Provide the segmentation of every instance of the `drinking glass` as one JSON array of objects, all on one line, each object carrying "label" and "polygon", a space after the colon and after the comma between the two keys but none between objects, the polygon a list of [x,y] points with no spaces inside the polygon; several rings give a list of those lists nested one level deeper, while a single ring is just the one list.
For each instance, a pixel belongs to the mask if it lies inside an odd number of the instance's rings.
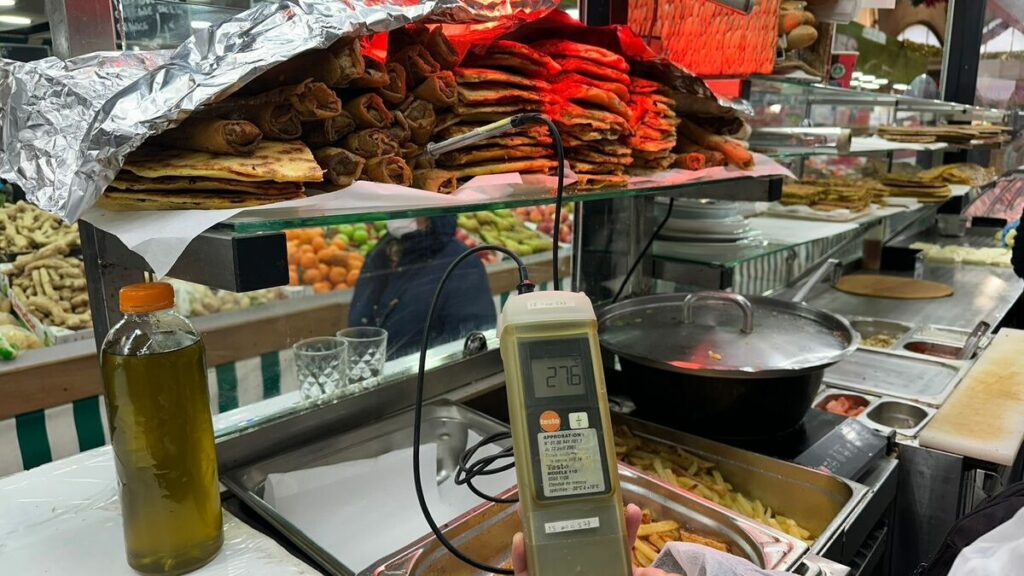
[{"label": "drinking glass", "polygon": [[341,394],[347,389],[347,380],[349,349],[347,341],[336,337],[319,337],[302,340],[293,346],[294,358],[300,394],[304,401],[317,401]]},{"label": "drinking glass", "polygon": [[387,345],[387,331],[381,328],[369,327],[356,327],[344,329],[338,332],[336,336],[348,343],[348,384],[356,390],[363,390],[371,388],[378,384],[385,365]]}]

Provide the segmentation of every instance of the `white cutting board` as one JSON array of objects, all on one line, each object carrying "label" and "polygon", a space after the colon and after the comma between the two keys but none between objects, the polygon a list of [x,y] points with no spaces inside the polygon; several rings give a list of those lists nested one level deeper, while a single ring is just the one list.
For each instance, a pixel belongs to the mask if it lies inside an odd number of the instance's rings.
[{"label": "white cutting board", "polygon": [[919,445],[1000,465],[1012,465],[1024,439],[1024,363],[1021,358],[1024,347],[1024,331],[1003,329],[996,336],[947,401],[919,436]]}]

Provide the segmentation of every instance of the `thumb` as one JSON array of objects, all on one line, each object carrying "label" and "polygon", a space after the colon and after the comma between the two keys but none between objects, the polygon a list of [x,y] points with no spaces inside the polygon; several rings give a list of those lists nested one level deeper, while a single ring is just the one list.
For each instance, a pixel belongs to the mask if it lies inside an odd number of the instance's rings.
[{"label": "thumb", "polygon": [[512,543],[512,563],[514,576],[528,576],[526,551],[524,537],[522,533],[518,533],[514,535]]}]

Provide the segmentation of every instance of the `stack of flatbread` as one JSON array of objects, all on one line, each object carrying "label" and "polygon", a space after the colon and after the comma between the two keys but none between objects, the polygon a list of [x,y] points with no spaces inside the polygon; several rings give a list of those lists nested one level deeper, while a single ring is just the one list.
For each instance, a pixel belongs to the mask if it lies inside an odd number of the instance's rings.
[{"label": "stack of flatbread", "polygon": [[629,105],[629,65],[623,57],[603,48],[564,40],[553,39],[533,43],[531,47],[554,60],[561,71],[551,77],[550,101],[545,111],[558,126],[566,149],[566,156],[579,179],[578,189],[591,189],[609,186],[622,186],[628,183],[627,169],[634,163],[633,150],[626,141],[634,134],[631,122],[635,119]]},{"label": "stack of flatbread", "polygon": [[[677,129],[681,121],[675,111],[675,101],[669,88],[655,81],[634,77],[631,83],[630,100],[629,104],[633,114],[634,135],[628,141],[633,150],[635,160],[634,167],[638,169],[665,170],[675,164],[677,157],[674,151],[677,147]],[[707,161],[706,156],[712,156],[709,151],[688,150],[687,152],[702,159],[704,163],[697,168],[703,168]]]},{"label": "stack of flatbread", "polygon": [[925,180],[917,176],[910,177],[904,176],[896,176],[891,174],[882,178],[879,190],[885,197],[914,198],[920,202],[929,203],[938,203],[944,201],[951,195],[952,191],[948,185],[941,181]]},{"label": "stack of flatbread", "polygon": [[254,206],[303,197],[304,183],[321,181],[322,173],[309,149],[301,142],[264,141],[258,144],[251,155],[233,155],[147,146],[130,155],[116,179],[106,191],[100,204],[108,208],[140,210],[194,209],[217,209]]},{"label": "stack of flatbread", "polygon": [[785,183],[780,203],[787,206],[796,205],[805,205],[817,211],[829,212],[842,209],[848,210],[852,212],[860,212],[867,209],[876,198],[877,194],[877,183],[870,181],[842,181],[813,180],[796,183]]},{"label": "stack of flatbread", "polygon": [[[441,120],[435,140],[443,140],[460,135],[487,124],[518,114],[543,110],[551,87],[543,78],[557,72],[558,66],[548,57],[522,44],[509,41],[498,41],[489,45],[484,53],[470,51],[455,72],[459,101],[452,113]],[[556,167],[551,139],[545,127],[531,125],[445,154],[437,159],[437,164],[452,171],[460,178],[508,172],[546,173]]]},{"label": "stack of flatbread", "polygon": [[909,143],[928,143],[943,142],[968,147],[998,144],[1009,141],[1008,128],[999,126],[969,125],[946,125],[944,126],[898,127],[880,127],[877,132],[879,136],[889,141]]},{"label": "stack of flatbread", "polygon": [[996,172],[990,168],[985,168],[973,163],[955,163],[921,171],[917,176],[923,181],[934,182],[943,182],[949,184],[956,184],[980,187],[996,179]]}]

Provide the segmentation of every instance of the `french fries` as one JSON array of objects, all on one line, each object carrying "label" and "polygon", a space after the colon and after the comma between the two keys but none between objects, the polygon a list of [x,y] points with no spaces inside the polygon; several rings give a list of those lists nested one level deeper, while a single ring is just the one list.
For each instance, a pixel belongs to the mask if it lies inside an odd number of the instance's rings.
[{"label": "french fries", "polygon": [[655,561],[660,552],[668,543],[679,541],[700,544],[726,553],[730,552],[728,545],[723,542],[688,532],[680,527],[678,522],[670,520],[655,521],[649,510],[644,510],[641,524],[633,551],[633,564],[642,567],[648,567]]},{"label": "french fries", "polygon": [[627,427],[618,427],[615,431],[616,454],[620,460],[654,475],[665,482],[673,484],[706,499],[726,507],[747,517],[809,543],[813,542],[815,536],[792,519],[776,513],[757,499],[748,497],[733,489],[712,463],[699,458],[675,446],[652,441],[635,436]]}]

